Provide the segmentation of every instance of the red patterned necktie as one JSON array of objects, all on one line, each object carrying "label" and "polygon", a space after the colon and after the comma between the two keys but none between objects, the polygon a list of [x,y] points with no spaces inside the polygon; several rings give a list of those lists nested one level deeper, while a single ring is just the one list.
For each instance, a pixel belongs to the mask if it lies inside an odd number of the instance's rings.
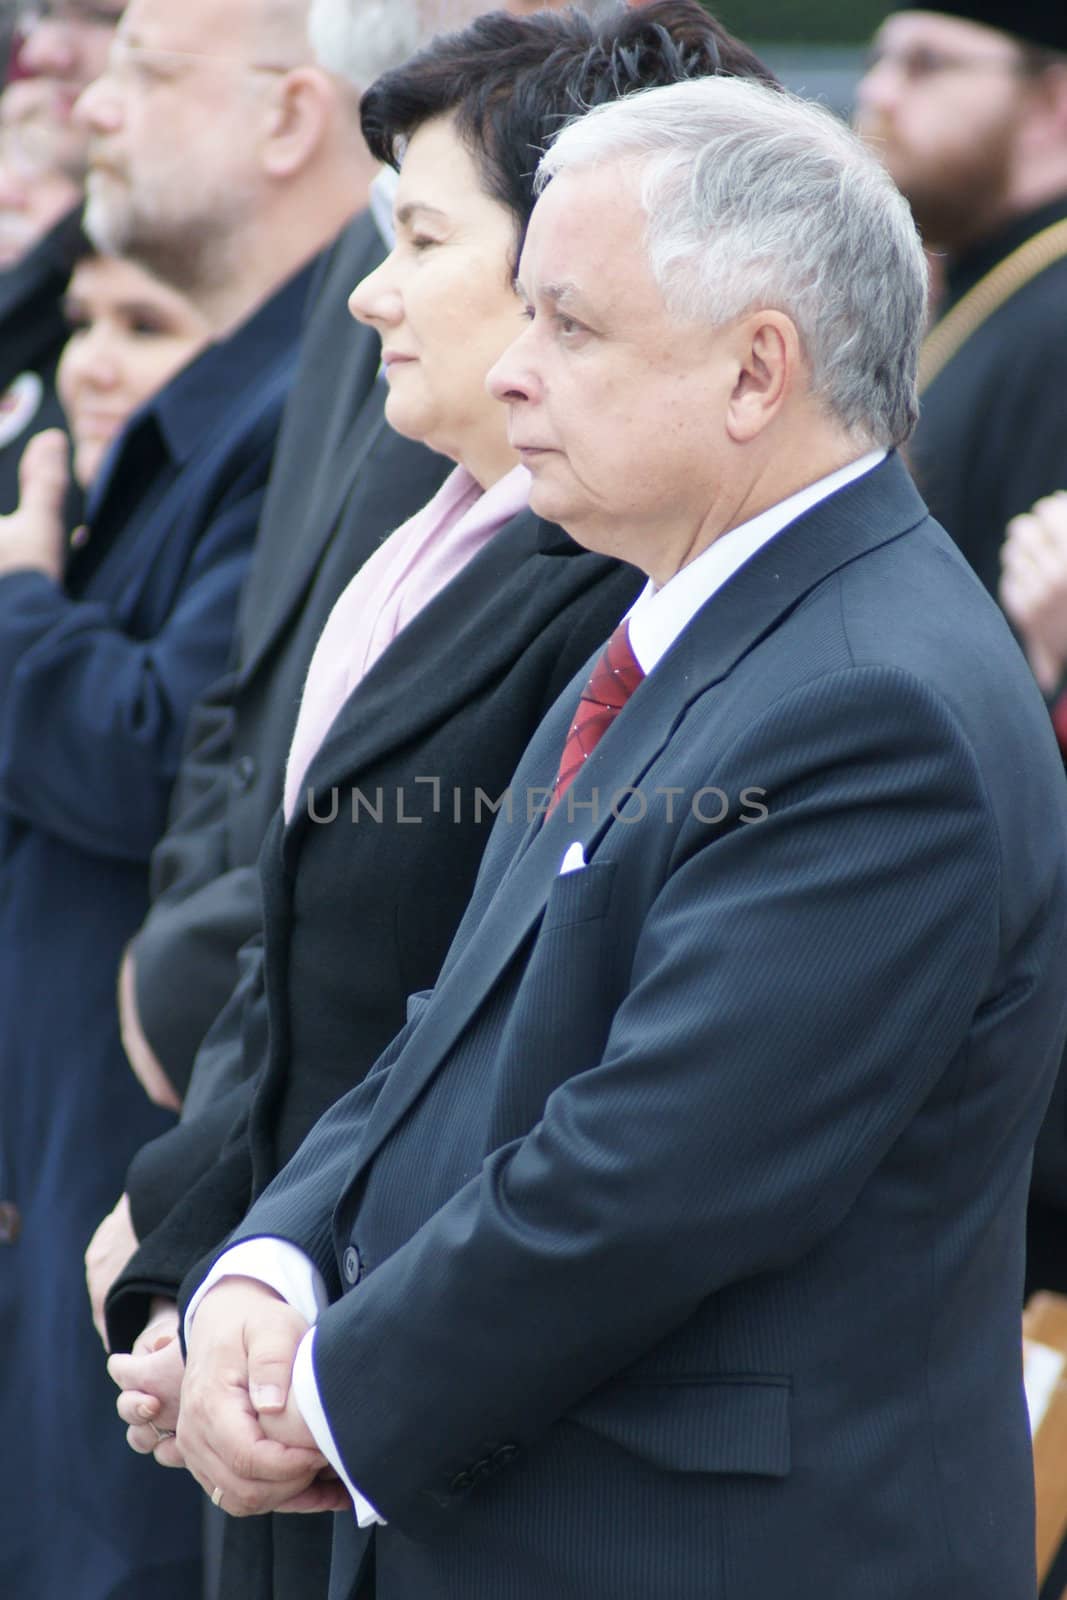
[{"label": "red patterned necktie", "polygon": [[627,623],[625,619],[614,631],[582,692],[574,719],[569,730],[546,818],[552,814],[583,765],[624,706],[645,675],[630,646]]}]

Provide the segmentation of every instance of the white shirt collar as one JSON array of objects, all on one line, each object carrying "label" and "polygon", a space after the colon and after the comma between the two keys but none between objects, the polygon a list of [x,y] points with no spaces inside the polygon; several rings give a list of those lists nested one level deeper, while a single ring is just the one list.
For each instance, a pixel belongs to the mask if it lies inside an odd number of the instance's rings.
[{"label": "white shirt collar", "polygon": [[629,613],[630,647],[646,675],[651,672],[699,609],[764,545],[812,507],[870,471],[886,458],[886,450],[874,450],[717,538],[703,553],[682,569],[659,590],[650,580]]}]

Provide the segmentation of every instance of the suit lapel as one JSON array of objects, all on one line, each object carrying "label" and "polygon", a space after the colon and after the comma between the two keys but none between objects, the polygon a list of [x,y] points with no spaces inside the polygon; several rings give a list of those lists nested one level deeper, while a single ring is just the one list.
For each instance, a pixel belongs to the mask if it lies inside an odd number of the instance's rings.
[{"label": "suit lapel", "polygon": [[[538,923],[568,846],[579,840],[588,861],[611,822],[610,797],[638,785],[669,742],[689,705],[719,682],[823,580],[844,565],[912,529],[927,517],[926,508],[897,457],[816,507],[772,540],[705,604],[629,702],[574,780],[575,822],[563,806],[540,829],[531,828],[464,948],[450,952],[442,979],[403,1055],[397,1061],[359,1145],[357,1171],[368,1163],[393,1128],[424,1091],[469,1023]],[[515,782],[551,782],[551,746],[559,757],[570,715],[562,703],[530,747],[532,760],[522,762]],[[581,807],[596,788],[600,794],[599,816]]]},{"label": "suit lapel", "polygon": [[[311,765],[304,785],[318,794],[352,782],[373,763],[380,763],[390,750],[414,742],[423,732],[442,726],[461,705],[498,674],[559,611],[585,575],[568,555],[549,556],[545,550],[545,527],[530,513],[523,513],[494,536],[465,569],[405,627],[346,702]],[[300,806],[287,831],[286,849],[296,849],[308,820],[308,807]],[[515,623],[517,605],[534,592],[536,605],[518,634]],[[570,546],[564,535],[557,535],[557,544]]]}]

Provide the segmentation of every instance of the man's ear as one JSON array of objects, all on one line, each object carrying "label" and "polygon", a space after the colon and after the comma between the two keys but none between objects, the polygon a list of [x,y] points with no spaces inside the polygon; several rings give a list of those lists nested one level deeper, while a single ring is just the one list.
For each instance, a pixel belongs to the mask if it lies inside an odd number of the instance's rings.
[{"label": "man's ear", "polygon": [[262,158],[263,170],[273,178],[289,178],[304,168],[327,138],[330,123],[335,113],[335,92],[327,75],[313,66],[296,68],[286,73],[277,86],[271,100]]},{"label": "man's ear", "polygon": [[782,312],[762,309],[741,319],[734,330],[737,377],[727,406],[726,425],[728,434],[735,443],[748,443],[760,435],[777,416],[793,388],[802,362],[800,341],[794,322]]}]

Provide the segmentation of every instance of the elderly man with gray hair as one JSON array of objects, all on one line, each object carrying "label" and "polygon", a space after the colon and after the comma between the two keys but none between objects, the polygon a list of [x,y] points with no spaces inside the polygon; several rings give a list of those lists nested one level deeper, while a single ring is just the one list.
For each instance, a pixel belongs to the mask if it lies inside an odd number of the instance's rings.
[{"label": "elderly man with gray hair", "polygon": [[[637,95],[568,127],[550,151],[518,274],[529,323],[489,378],[533,479],[533,506],[589,547],[638,564],[649,584],[596,663],[560,697],[521,762],[443,974],[366,1080],[325,1116],[198,1283],[185,1312],[189,1354],[177,1438],[200,1483],[235,1516],[329,1495],[339,1509],[332,1592],[357,1593],[363,1525],[374,1527],[377,1600],[649,1600],[857,1600],[1028,1600],[1034,1591],[1032,1482],[1018,1315],[1029,1156],[1067,1024],[1060,960],[1067,928],[1067,800],[1045,709],[1005,622],[925,508],[894,451],[911,431],[925,284],[923,255],[904,202],[855,138],[823,112],[749,83],[712,79]],[[528,820],[526,796],[544,794],[545,817]]]}]

